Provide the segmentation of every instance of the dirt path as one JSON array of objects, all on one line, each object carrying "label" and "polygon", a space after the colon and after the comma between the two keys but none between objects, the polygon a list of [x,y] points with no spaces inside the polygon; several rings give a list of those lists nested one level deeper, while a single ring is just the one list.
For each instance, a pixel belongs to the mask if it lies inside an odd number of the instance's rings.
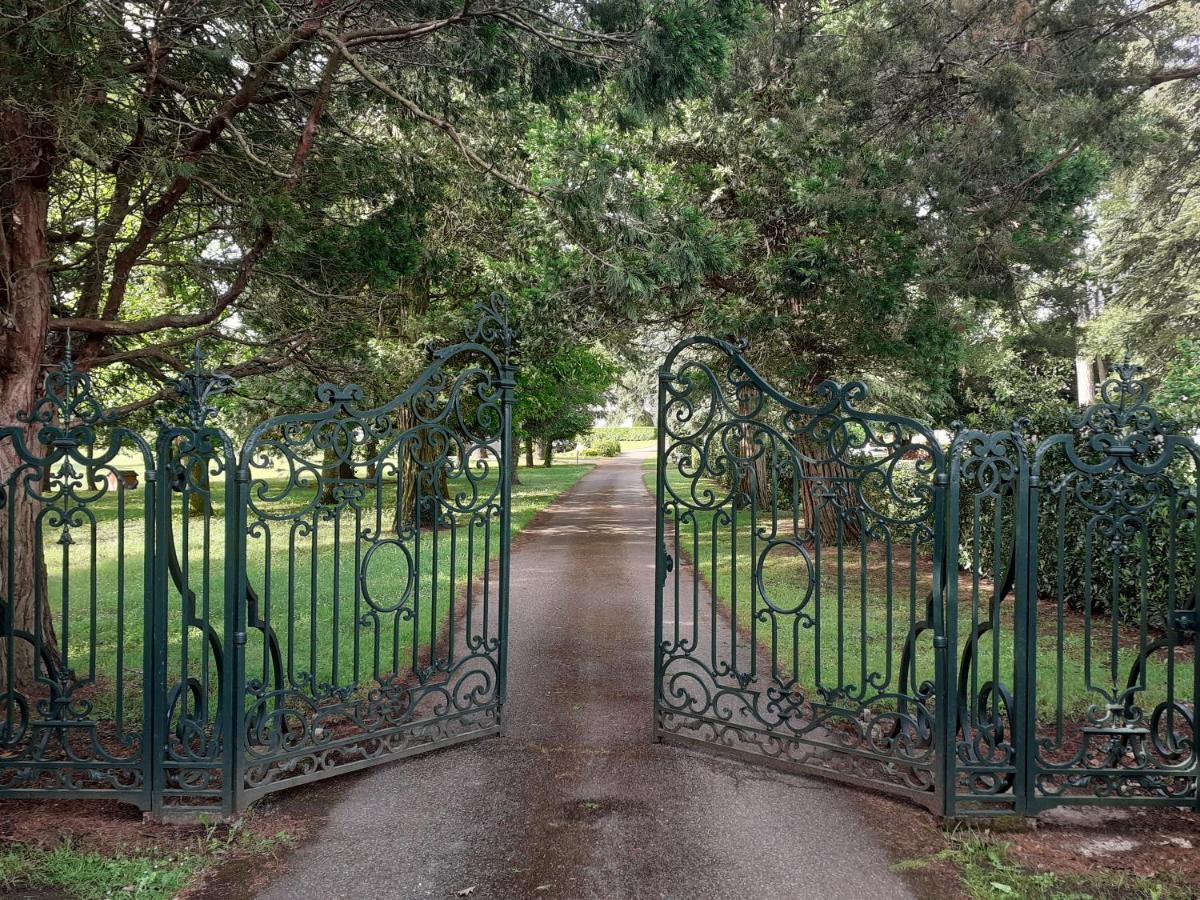
[{"label": "dirt path", "polygon": [[277,803],[319,814],[323,821],[310,840],[295,851],[262,896],[273,898],[397,897],[550,898],[894,898],[911,896],[844,790],[828,784],[653,742],[651,726],[654,516],[638,453],[599,465],[527,531],[513,557],[508,735],[290,792]]}]

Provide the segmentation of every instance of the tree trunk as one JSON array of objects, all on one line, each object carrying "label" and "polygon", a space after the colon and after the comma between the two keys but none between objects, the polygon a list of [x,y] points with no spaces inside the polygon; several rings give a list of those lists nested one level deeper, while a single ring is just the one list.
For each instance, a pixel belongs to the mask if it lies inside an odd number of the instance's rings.
[{"label": "tree trunk", "polygon": [[189,510],[192,514],[199,515],[206,513],[212,514],[212,503],[210,487],[210,477],[208,460],[197,459],[191,463],[191,475],[190,480],[197,490],[193,490],[189,496]]},{"label": "tree trunk", "polygon": [[547,441],[542,444],[542,463],[543,467],[549,467],[552,465],[553,451],[553,445],[551,441]]},{"label": "tree trunk", "polygon": [[[22,111],[11,107],[0,110],[0,424],[16,425],[18,412],[28,411],[42,388],[41,365],[45,349],[52,288],[49,272],[49,250],[47,234],[48,189],[53,155],[52,130],[48,124],[31,121]],[[34,544],[39,504],[9,480],[22,464],[9,441],[0,441],[0,472],[6,501],[0,513],[0,597],[4,620],[0,629],[0,689],[6,689],[8,658],[12,656],[14,686],[19,690],[29,687],[34,673],[34,646],[18,638],[8,642],[9,629],[34,634],[40,618],[43,654],[58,665],[57,639],[49,602],[35,608],[35,596],[45,596],[46,574],[41,549]],[[43,446],[36,439],[37,426],[24,426],[26,447],[35,452]]]},{"label": "tree trunk", "polygon": [[[755,436],[753,423],[748,421],[741,427],[741,452],[743,460],[754,458],[752,462],[739,465],[739,491],[742,503],[749,505],[752,492],[758,509],[770,509],[773,503],[773,487],[770,475],[771,461],[769,442],[762,447],[756,447],[754,440]],[[738,398],[739,416],[748,417],[758,404],[758,389],[751,387],[740,390]]]},{"label": "tree trunk", "polygon": [[505,464],[508,465],[510,473],[510,485],[515,486],[521,484],[518,463],[519,458],[517,454],[513,452],[510,459],[505,461]]},{"label": "tree trunk", "polygon": [[[436,497],[430,482],[429,465],[438,458],[439,450],[430,439],[428,428],[419,428],[411,439],[401,441],[399,447],[401,472],[395,526],[397,533],[407,527],[425,527],[431,525],[439,512],[438,497],[444,498],[448,493],[445,467],[438,466],[437,473]],[[402,432],[417,426],[415,417],[410,409],[403,407],[397,411],[397,422]]]},{"label": "tree trunk", "polygon": [[525,439],[525,451],[526,467],[531,469],[534,465],[534,444],[532,436],[527,436]]},{"label": "tree trunk", "polygon": [[377,464],[376,457],[379,452],[379,445],[378,440],[372,438],[367,441],[365,447],[367,456],[370,461],[367,463],[366,472],[368,479],[375,479],[377,472]]},{"label": "tree trunk", "polygon": [[859,524],[853,512],[859,506],[853,486],[856,477],[841,461],[832,459],[828,447],[821,442],[804,435],[795,435],[792,440],[800,455],[800,497],[803,507],[805,525],[810,539],[819,533],[823,545],[829,546],[838,544],[840,523],[840,540],[843,545],[857,543],[859,536]]},{"label": "tree trunk", "polygon": [[1083,409],[1093,403],[1095,399],[1096,389],[1096,382],[1094,361],[1092,357],[1077,356],[1075,362],[1077,397],[1078,406]]},{"label": "tree trunk", "polygon": [[325,505],[333,505],[335,501],[335,491],[340,479],[354,479],[353,466],[346,460],[340,460],[338,454],[333,450],[328,448],[324,450],[323,464],[323,486],[321,498],[321,503]]}]

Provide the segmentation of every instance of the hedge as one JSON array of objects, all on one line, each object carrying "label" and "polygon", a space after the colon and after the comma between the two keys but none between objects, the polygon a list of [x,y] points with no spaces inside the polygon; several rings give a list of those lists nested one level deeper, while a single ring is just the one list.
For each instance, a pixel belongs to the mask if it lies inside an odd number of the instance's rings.
[{"label": "hedge", "polygon": [[652,426],[626,426],[622,427],[602,427],[593,429],[589,434],[580,437],[579,442],[584,446],[593,446],[599,441],[608,440],[620,442],[639,442],[656,440],[657,434],[656,429]]}]

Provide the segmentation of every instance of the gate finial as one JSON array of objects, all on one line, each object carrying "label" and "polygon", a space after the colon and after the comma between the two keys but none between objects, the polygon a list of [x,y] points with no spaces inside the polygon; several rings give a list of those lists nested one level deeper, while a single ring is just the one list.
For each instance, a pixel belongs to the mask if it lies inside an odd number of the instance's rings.
[{"label": "gate finial", "polygon": [[180,410],[192,427],[198,430],[204,428],[208,420],[217,414],[218,409],[212,402],[216,397],[229,391],[235,384],[233,377],[225,373],[206,371],[204,367],[205,355],[198,340],[191,356],[192,363],[190,371],[177,380],[173,388],[181,399]]},{"label": "gate finial", "polygon": [[478,318],[476,324],[466,332],[468,340],[477,343],[495,343],[501,347],[504,362],[508,364],[513,342],[513,335],[509,320],[509,301],[502,292],[492,292],[486,301],[477,301],[472,309]]}]

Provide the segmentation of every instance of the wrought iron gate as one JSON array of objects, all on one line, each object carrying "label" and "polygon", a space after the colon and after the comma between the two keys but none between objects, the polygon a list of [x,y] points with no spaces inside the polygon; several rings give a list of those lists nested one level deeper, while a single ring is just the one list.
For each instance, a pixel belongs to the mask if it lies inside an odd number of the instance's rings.
[{"label": "wrought iron gate", "polygon": [[1062,803],[1197,804],[1200,770],[1195,737],[1195,699],[1200,691],[1195,656],[1196,609],[1200,607],[1200,535],[1196,520],[1200,450],[1151,409],[1134,367],[1124,366],[1068,434],[960,431],[943,445],[931,428],[909,418],[867,410],[864,385],[823,383],[807,405],[788,399],[755,373],[735,345],[701,336],[676,344],[659,372],[655,713],[657,734],[900,794],[947,815],[1027,814]]},{"label": "wrought iron gate", "polygon": [[993,434],[961,430],[950,451],[951,505],[948,536],[965,564],[947,582],[947,633],[958,677],[946,686],[947,705],[955,710],[955,731],[947,750],[948,810],[958,815],[1031,814],[1063,804],[1200,805],[1195,713],[1200,681],[1196,658],[1196,611],[1200,606],[1200,529],[1197,524],[1200,448],[1151,407],[1137,367],[1125,362],[1103,386],[1098,401],[1078,415],[1068,433],[1029,436],[1022,427]]},{"label": "wrought iron gate", "polygon": [[492,297],[465,342],[432,352],[429,365],[406,391],[382,407],[366,407],[359,387],[320,386],[314,411],[269,419],[254,429],[239,452],[226,432],[210,423],[231,380],[196,367],[179,382],[180,412],[158,426],[154,444],[108,416],[68,354],[24,424],[0,429],[8,463],[0,474],[0,516],[7,554],[0,605],[4,677],[0,705],[0,796],[110,797],[134,803],[158,816],[235,813],[266,792],[499,732],[505,695],[511,500],[511,413],[516,372],[509,359],[512,338],[502,298]]},{"label": "wrought iron gate", "polygon": [[821,384],[813,406],[793,402],[756,375],[734,345],[697,337],[674,347],[660,373],[658,478],[657,727],[660,734],[708,743],[845,780],[860,781],[935,806],[937,715],[933,691],[946,660],[940,602],[945,490],[942,452],[930,431],[914,420],[862,411],[863,385]]}]

